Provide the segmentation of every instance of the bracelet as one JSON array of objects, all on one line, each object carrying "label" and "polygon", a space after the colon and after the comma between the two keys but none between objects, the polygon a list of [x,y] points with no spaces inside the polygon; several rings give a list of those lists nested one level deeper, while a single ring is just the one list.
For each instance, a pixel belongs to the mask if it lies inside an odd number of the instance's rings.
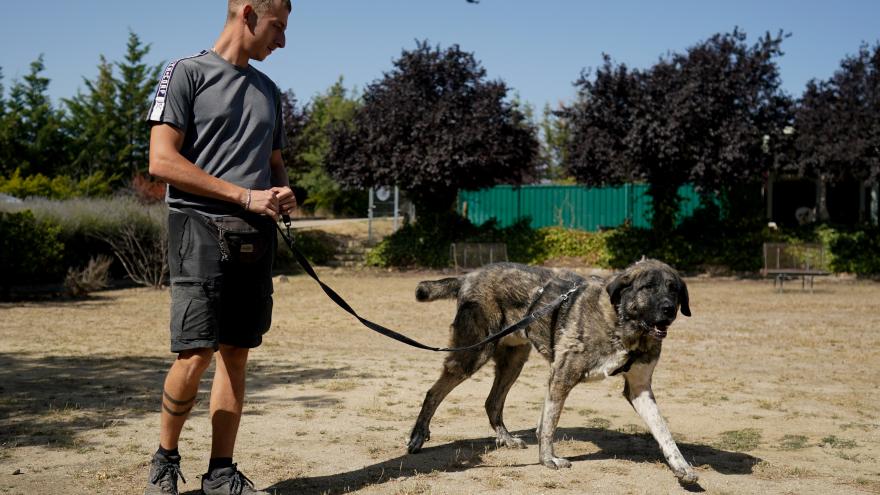
[{"label": "bracelet", "polygon": [[247,196],[246,200],[243,205],[245,210],[248,212],[251,204],[252,194],[252,190],[248,188],[247,192]]}]

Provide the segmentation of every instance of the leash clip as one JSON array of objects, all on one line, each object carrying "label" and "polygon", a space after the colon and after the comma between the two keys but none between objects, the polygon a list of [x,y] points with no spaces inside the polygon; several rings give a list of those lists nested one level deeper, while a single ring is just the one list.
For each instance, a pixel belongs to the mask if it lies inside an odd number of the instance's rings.
[{"label": "leash clip", "polygon": [[288,238],[290,238],[291,219],[289,215],[285,214],[283,215],[282,216],[282,221],[286,228]]},{"label": "leash clip", "polygon": [[571,288],[571,289],[561,296],[560,297],[561,301],[567,301],[568,298],[581,287],[577,285]]}]

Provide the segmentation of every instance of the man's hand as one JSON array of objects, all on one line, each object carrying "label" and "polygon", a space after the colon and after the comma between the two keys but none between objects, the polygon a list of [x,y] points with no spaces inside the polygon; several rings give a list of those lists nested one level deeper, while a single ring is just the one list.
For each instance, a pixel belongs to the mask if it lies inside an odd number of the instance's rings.
[{"label": "man's hand", "polygon": [[[279,202],[274,188],[269,190],[250,190],[250,202],[247,206],[247,211],[272,217],[276,222],[279,217]],[[243,204],[247,204],[246,196],[242,201]]]},{"label": "man's hand", "polygon": [[275,192],[279,207],[278,211],[280,215],[289,215],[297,208],[297,201],[295,195],[290,187],[282,186],[284,187],[274,187],[269,190]]}]

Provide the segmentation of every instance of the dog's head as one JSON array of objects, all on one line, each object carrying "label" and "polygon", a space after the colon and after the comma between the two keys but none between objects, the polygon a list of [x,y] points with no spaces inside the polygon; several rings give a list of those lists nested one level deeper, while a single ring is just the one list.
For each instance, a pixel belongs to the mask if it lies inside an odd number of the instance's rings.
[{"label": "dog's head", "polygon": [[676,271],[666,264],[656,260],[642,260],[630,266],[611,280],[606,286],[606,290],[620,319],[624,321],[635,322],[657,340],[661,340],[666,337],[668,328],[675,319],[679,310],[685,316],[691,316],[687,286]]}]

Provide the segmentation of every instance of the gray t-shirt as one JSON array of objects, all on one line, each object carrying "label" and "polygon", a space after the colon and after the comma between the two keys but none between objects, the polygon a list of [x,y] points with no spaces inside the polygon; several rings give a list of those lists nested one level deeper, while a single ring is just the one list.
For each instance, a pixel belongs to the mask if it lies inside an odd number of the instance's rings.
[{"label": "gray t-shirt", "polygon": [[[245,188],[266,190],[272,186],[270,161],[271,151],[285,147],[280,92],[277,86],[265,75],[251,66],[244,68],[233,65],[212,51],[203,51],[196,55],[171,62],[162,74],[155,97],[147,117],[150,123],[166,123],[184,132],[185,136],[180,153],[187,159],[211,175]],[[242,211],[241,205],[187,193],[169,185],[166,194],[166,201],[173,209],[189,207],[209,215],[228,215]]]}]

